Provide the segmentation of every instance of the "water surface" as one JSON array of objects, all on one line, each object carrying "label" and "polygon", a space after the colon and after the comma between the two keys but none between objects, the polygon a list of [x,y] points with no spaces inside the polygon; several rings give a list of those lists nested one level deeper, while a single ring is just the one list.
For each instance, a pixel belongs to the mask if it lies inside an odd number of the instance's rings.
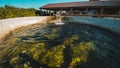
[{"label": "water surface", "polygon": [[1,60],[1,64],[0,66],[3,68],[11,67],[12,68],[29,68],[27,67],[36,68],[41,68],[39,67],[48,68],[72,68],[120,68],[119,63],[120,65],[120,43],[119,45],[120,38],[119,34],[117,34],[101,28],[83,24],[71,23],[64,23],[66,24],[58,25],[52,24],[48,24],[45,26],[39,26],[33,29],[34,28],[30,28],[24,33],[19,34],[21,35],[17,35],[11,39],[10,38],[11,42],[7,44],[7,45],[11,46],[4,49],[6,52],[4,56]]}]

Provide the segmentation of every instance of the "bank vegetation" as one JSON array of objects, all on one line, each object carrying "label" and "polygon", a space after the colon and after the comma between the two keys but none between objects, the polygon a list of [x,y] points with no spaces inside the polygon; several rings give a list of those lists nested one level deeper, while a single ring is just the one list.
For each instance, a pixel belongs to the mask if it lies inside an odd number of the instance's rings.
[{"label": "bank vegetation", "polygon": [[17,17],[31,16],[35,16],[36,14],[35,15],[36,9],[32,8],[20,8],[12,6],[5,5],[4,7],[0,7],[0,19],[12,18]]}]

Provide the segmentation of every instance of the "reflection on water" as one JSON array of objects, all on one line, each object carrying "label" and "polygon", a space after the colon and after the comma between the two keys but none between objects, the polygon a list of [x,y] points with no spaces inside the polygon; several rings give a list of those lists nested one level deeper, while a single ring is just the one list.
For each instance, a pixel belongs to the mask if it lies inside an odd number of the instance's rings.
[{"label": "reflection on water", "polygon": [[119,43],[120,39],[114,36],[111,32],[103,30],[104,29],[99,29],[96,27],[91,26],[87,25],[71,23],[67,23],[62,25],[57,25],[51,24],[46,27],[42,28],[36,28],[38,29],[34,31],[34,28],[33,30],[31,33],[31,34],[21,36],[14,38],[13,37],[14,42],[15,43],[9,46],[12,46],[6,49],[8,52],[3,58],[0,66],[3,68],[45,68],[119,68],[120,54],[119,56],[120,51],[119,48]]}]

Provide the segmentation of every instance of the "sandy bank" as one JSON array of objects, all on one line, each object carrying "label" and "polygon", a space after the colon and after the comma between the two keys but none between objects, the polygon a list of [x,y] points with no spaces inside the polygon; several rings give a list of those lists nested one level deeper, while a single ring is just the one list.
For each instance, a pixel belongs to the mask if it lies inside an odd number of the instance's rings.
[{"label": "sandy bank", "polygon": [[13,18],[0,20],[0,39],[3,37],[8,33],[13,30],[20,27],[25,26],[32,24],[39,23],[45,23],[49,17],[45,16],[42,16],[38,17],[27,17]]}]

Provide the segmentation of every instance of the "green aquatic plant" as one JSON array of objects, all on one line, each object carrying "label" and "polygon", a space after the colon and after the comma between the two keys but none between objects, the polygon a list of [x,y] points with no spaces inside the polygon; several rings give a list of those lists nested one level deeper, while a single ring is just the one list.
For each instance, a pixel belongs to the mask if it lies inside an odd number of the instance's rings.
[{"label": "green aquatic plant", "polygon": [[58,37],[59,37],[58,33],[57,33],[60,28],[56,29],[53,29],[51,33],[43,35],[46,37],[50,40],[52,40]]},{"label": "green aquatic plant", "polygon": [[[69,54],[71,54],[71,59],[70,59],[71,61],[68,66],[70,67],[74,67],[80,64],[81,63],[86,62],[87,60],[88,55],[92,45],[93,45],[92,42],[87,42],[73,43],[76,41],[80,39],[81,38],[77,35],[73,35],[70,37],[64,38],[64,39],[61,44],[57,44],[52,47],[49,46],[46,41],[41,41],[43,40],[36,41],[34,35],[36,34],[28,34],[30,35],[25,35],[23,36],[27,39],[20,39],[16,38],[17,41],[14,41],[14,45],[13,43],[11,50],[9,47],[8,50],[10,51],[8,55],[6,56],[9,57],[10,64],[17,68],[30,68],[33,66],[29,65],[34,61],[35,62],[39,62],[39,64],[43,64],[43,65],[45,64],[50,67],[53,68],[53,67],[57,67],[61,68],[65,62],[69,62],[64,58],[67,57],[63,54],[65,54],[65,51],[64,50],[68,48],[66,47],[70,47],[70,51],[68,52],[74,52]],[[59,37],[59,36],[58,32],[60,28],[55,29],[51,30],[51,32],[46,33],[42,35],[43,39],[45,37],[49,40],[54,40],[54,39]],[[23,57],[24,55],[28,57]],[[48,48],[46,47],[50,47],[51,48]],[[23,55],[22,57],[20,56]],[[28,60],[26,61],[23,60]],[[31,58],[28,58],[29,57]],[[21,63],[22,62],[24,63]]]},{"label": "green aquatic plant", "polygon": [[46,64],[50,67],[60,67],[63,62],[64,62],[63,58],[63,54],[64,46],[63,45],[59,45],[59,46],[54,47],[45,51],[41,56],[40,54],[40,60],[39,58],[40,63]]},{"label": "green aquatic plant", "polygon": [[78,40],[79,38],[79,36],[78,35],[74,35],[70,38],[73,40]]},{"label": "green aquatic plant", "polygon": [[18,68],[16,67],[24,68],[28,68],[26,67],[30,68],[28,67],[30,66],[25,63],[20,64],[20,61],[21,63],[24,59],[24,58],[23,56],[21,60],[21,56],[20,58],[19,54],[22,53],[32,57],[33,59],[33,60],[37,61],[39,59],[39,55],[43,52],[45,51],[45,43],[42,42],[38,43],[26,44],[25,42],[23,43],[27,45],[17,45],[13,50],[9,56],[10,60],[10,64],[14,65],[14,67]]},{"label": "green aquatic plant", "polygon": [[78,44],[71,47],[71,49],[73,52],[72,56],[72,60],[70,64],[70,66],[76,66],[82,63],[82,62],[86,62],[90,51],[92,48],[90,48],[94,45],[93,44],[92,42],[82,42]]},{"label": "green aquatic plant", "polygon": [[79,39],[79,36],[75,35],[71,36],[73,37],[67,38],[65,39],[63,44],[66,46],[68,45],[72,45],[72,44],[74,41]]},{"label": "green aquatic plant", "polygon": [[45,51],[46,50],[45,47],[45,43],[38,43],[38,44],[34,46],[36,47],[31,49],[32,55],[34,60],[38,60],[41,53]]},{"label": "green aquatic plant", "polygon": [[73,43],[73,40],[69,38],[68,38],[64,40],[64,45],[67,46]]},{"label": "green aquatic plant", "polygon": [[[64,25],[60,25],[54,26],[53,24],[49,24],[43,27],[38,25],[36,25],[40,27],[35,27],[33,28],[29,27],[28,33],[27,30],[26,30],[22,32],[18,32],[17,31],[14,33],[12,32],[9,37],[6,37],[6,38],[2,45],[6,46],[0,50],[0,60],[1,58],[0,64],[0,68],[11,68],[11,66],[15,68],[41,68],[39,67],[48,68],[80,68],[86,66],[84,67],[89,67],[89,64],[91,68],[107,68],[111,67],[111,64],[117,68],[119,68],[119,66],[115,59],[116,58],[111,58],[111,56],[117,57],[116,59],[119,59],[119,54],[118,56],[119,49],[116,49],[116,47],[119,47],[119,43],[117,43],[116,39],[113,38],[116,38],[111,36],[112,34],[109,35],[109,34],[102,33],[102,32],[93,28],[89,27],[85,25],[85,26],[81,24],[72,24],[70,23],[69,25],[65,23]],[[110,61],[115,61],[113,62],[108,62],[111,60],[108,59],[113,59]],[[11,36],[10,38],[11,35],[16,35],[12,37]],[[9,41],[6,41],[6,39],[9,39]],[[51,25],[53,26],[48,26]],[[4,44],[9,44],[7,45]]]}]

